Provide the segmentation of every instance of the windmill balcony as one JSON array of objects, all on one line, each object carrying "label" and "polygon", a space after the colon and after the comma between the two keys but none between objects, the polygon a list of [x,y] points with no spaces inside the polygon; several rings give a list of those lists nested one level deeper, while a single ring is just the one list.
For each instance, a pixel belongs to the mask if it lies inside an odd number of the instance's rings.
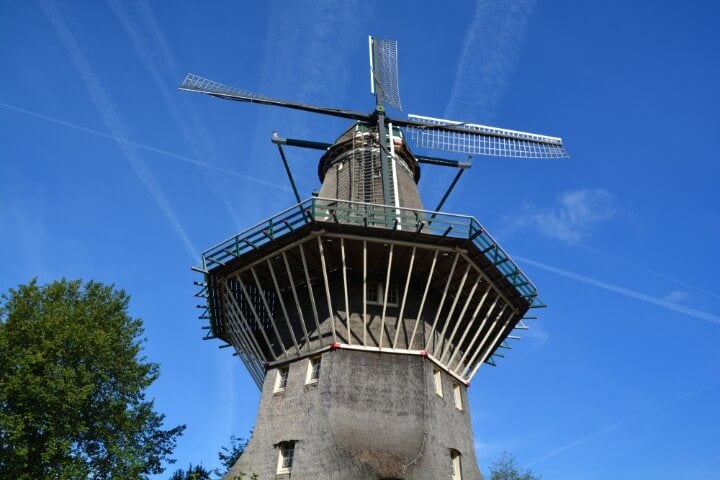
[{"label": "windmill balcony", "polygon": [[317,197],[310,198],[206,250],[202,255],[204,280],[199,296],[208,298],[201,317],[209,319],[209,338],[220,338],[234,348],[260,387],[267,369],[336,348],[425,356],[466,385],[483,363],[494,364],[497,348],[508,347],[506,340],[514,328],[525,328],[522,319],[528,309],[543,306],[531,281],[473,217],[391,206]]}]

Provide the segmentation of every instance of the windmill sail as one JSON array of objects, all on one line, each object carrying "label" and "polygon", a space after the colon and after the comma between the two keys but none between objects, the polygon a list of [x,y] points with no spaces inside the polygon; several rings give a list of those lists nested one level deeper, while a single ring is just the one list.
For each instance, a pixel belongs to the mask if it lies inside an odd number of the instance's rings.
[{"label": "windmill sail", "polygon": [[364,121],[369,120],[370,116],[366,114],[343,109],[317,106],[268,97],[232,87],[192,74],[187,74],[183,82],[178,88],[181,90],[191,91],[203,93],[223,99],[278,106],[299,110],[345,118]]},{"label": "windmill sail", "polygon": [[408,115],[408,122],[393,120],[395,124],[403,126],[409,131],[411,139],[421,148],[434,149],[460,153],[517,158],[564,158],[568,157],[561,138],[483,125],[416,115]]},{"label": "windmill sail", "polygon": [[402,110],[398,81],[398,64],[397,41],[377,39],[370,37],[371,92],[376,95],[379,102],[386,102],[399,110]]}]

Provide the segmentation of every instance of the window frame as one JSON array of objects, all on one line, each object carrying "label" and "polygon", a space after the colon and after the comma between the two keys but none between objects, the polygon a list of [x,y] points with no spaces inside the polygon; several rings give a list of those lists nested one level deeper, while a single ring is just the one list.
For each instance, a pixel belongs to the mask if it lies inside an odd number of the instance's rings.
[{"label": "window frame", "polygon": [[459,451],[454,449],[450,449],[451,467],[451,473],[452,471],[451,480],[462,480],[462,459],[461,461],[462,456]]},{"label": "window frame", "polygon": [[[373,280],[367,280],[367,287],[365,299],[367,304],[382,306],[384,302],[386,285],[382,282]],[[390,282],[390,290],[388,296],[387,306],[396,307],[399,305],[399,296],[400,294],[398,284]],[[370,285],[374,285],[376,287],[377,295],[377,300],[370,300],[369,295],[371,290]],[[391,298],[394,293],[395,301],[391,301]]]},{"label": "window frame", "polygon": [[453,382],[453,397],[455,406],[459,411],[463,411],[463,405],[461,385],[457,382]]},{"label": "window frame", "polygon": [[[308,364],[306,374],[306,379],[305,383],[306,385],[319,383],[319,378],[322,366],[322,356],[308,357]],[[317,371],[317,377],[312,375]],[[317,365],[317,369],[313,368]]]},{"label": "window frame", "polygon": [[290,441],[283,441],[278,444],[278,450],[277,473],[278,475],[291,473],[294,464],[296,441],[292,440]]},{"label": "window frame", "polygon": [[439,368],[433,368],[433,379],[435,394],[443,399],[442,373]]},{"label": "window frame", "polygon": [[284,393],[286,390],[288,381],[289,373],[289,366],[285,366],[277,368],[276,375],[274,383],[273,393],[276,394]]}]

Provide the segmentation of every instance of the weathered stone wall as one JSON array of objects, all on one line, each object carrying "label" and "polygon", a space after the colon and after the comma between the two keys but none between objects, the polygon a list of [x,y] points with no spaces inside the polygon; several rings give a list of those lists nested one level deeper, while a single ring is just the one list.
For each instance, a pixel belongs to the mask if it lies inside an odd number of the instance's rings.
[{"label": "weathered stone wall", "polygon": [[[462,454],[463,480],[480,480],[476,459],[465,386],[461,386],[464,409],[456,409],[453,398],[453,378],[442,373],[444,396],[437,396],[433,381],[433,364],[424,357],[339,349],[323,353],[319,383],[305,385],[308,359],[299,360],[289,365],[288,383],[284,393],[273,393],[277,369],[269,369],[264,382],[256,424],[247,449],[225,479],[231,479],[240,472],[258,473],[260,480],[280,479],[313,480],[375,480],[386,478],[413,480],[434,480],[451,478],[451,448]],[[284,441],[296,441],[294,464],[290,474],[277,475],[278,444]]]}]

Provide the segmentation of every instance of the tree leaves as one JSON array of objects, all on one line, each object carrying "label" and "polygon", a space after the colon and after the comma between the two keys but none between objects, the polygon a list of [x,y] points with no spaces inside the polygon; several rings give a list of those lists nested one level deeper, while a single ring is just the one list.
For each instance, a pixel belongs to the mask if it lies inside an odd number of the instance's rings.
[{"label": "tree leaves", "polygon": [[211,480],[211,472],[207,470],[200,465],[192,466],[194,465],[190,464],[187,470],[179,469],[175,471],[169,480]]},{"label": "tree leaves", "polygon": [[140,479],[162,471],[162,462],[168,459],[185,427],[179,426],[166,430],[162,429],[164,416],[154,411],[152,402],[145,399],[145,390],[159,375],[158,365],[140,359],[143,330],[141,319],[132,319],[127,312],[129,297],[121,290],[95,282],[68,281],[63,279],[43,286],[34,281],[10,290],[0,300],[0,477],[22,480],[44,478]]},{"label": "tree leaves", "polygon": [[[220,451],[218,453],[218,457],[226,472],[230,470],[240,457],[247,446],[249,440],[233,435],[230,437],[230,447],[222,446]],[[222,472],[216,470],[217,475],[222,475]]]},{"label": "tree leaves", "polygon": [[507,452],[503,452],[498,460],[493,463],[490,468],[490,480],[540,480],[540,476],[536,476],[533,472],[527,470],[523,472],[517,465],[515,458],[513,455]]}]

